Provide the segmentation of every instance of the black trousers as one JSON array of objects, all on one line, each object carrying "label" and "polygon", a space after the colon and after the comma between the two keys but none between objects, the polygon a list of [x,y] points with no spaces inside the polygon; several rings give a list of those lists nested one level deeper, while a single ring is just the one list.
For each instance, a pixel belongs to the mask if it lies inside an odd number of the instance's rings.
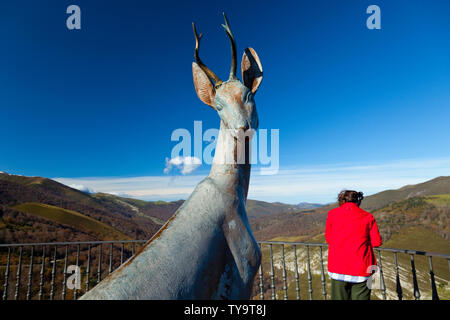
[{"label": "black trousers", "polygon": [[367,286],[367,281],[359,283],[354,283],[342,281],[331,279],[331,300],[370,300],[371,290]]}]

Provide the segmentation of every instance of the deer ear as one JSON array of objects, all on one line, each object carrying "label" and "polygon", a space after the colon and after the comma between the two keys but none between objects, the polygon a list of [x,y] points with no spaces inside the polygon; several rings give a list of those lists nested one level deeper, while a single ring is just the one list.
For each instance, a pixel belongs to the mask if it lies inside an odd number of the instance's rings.
[{"label": "deer ear", "polygon": [[193,75],[193,79],[196,92],[200,100],[204,103],[210,106],[215,109],[214,104],[215,90],[212,83],[204,71],[200,67],[196,62],[193,62],[192,67]]},{"label": "deer ear", "polygon": [[250,48],[245,49],[242,59],[241,65],[241,69],[242,77],[244,85],[252,91],[252,93],[256,93],[262,81],[263,75],[263,71],[261,63],[259,57],[254,49],[249,47]]}]

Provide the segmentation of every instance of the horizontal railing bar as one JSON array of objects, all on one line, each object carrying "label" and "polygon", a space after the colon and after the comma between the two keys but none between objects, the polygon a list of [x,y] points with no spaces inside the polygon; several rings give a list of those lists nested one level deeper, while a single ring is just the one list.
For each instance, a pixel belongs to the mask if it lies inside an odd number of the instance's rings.
[{"label": "horizontal railing bar", "polygon": [[[92,241],[70,242],[54,242],[32,243],[24,243],[4,244],[0,244],[0,248],[17,247],[24,246],[51,246],[58,245],[56,246],[73,245],[80,245],[85,244],[85,245],[108,244],[135,243],[145,243],[149,240],[109,240],[105,241]],[[428,256],[437,257],[439,258],[450,259],[450,254],[445,254],[432,252],[413,250],[407,249],[391,248],[387,248],[379,247],[375,249],[382,251],[410,254]],[[328,247],[328,244],[324,243],[315,243],[297,242],[275,241],[256,241],[260,244],[287,245],[316,246],[319,247]]]},{"label": "horizontal railing bar", "polygon": [[450,259],[450,254],[444,254],[432,252],[423,251],[411,250],[406,249],[388,248],[384,248],[380,247],[375,249],[388,252],[393,252],[411,254],[418,255],[431,256],[443,258],[448,259]]},{"label": "horizontal railing bar", "polygon": [[[389,252],[395,252],[400,253],[420,255],[438,257],[446,259],[450,259],[450,254],[446,254],[431,252],[414,250],[394,248],[389,248],[377,247],[376,250],[384,251]],[[261,244],[291,245],[315,246],[322,247],[328,247],[328,244],[322,243],[315,243],[297,242],[275,241],[256,241]]]},{"label": "horizontal railing bar", "polygon": [[305,245],[312,246],[328,246],[328,244],[320,243],[314,243],[296,242],[277,241],[257,241],[258,243],[265,244],[277,244],[282,245],[280,244],[291,245]]},{"label": "horizontal railing bar", "polygon": [[66,245],[93,244],[100,244],[119,243],[117,244],[124,243],[144,243],[148,241],[149,240],[110,240],[108,241],[95,241],[73,242],[57,242],[35,243],[30,243],[0,244],[0,248],[3,247],[11,247],[30,246],[43,246]]}]

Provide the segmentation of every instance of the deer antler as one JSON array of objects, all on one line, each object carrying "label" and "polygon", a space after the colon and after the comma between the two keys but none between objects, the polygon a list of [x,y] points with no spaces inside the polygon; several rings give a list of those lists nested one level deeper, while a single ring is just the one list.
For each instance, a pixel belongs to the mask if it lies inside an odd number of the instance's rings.
[{"label": "deer antler", "polygon": [[200,40],[202,36],[202,34],[198,35],[195,27],[195,23],[192,23],[194,33],[196,42],[195,49],[195,59],[197,63],[200,67],[207,75],[210,79],[214,81],[216,87],[223,83],[223,81],[212,71],[202,62],[199,56],[199,50]]},{"label": "deer antler", "polygon": [[237,58],[236,45],[234,37],[229,26],[229,24],[226,16],[224,12],[223,11],[223,15],[225,20],[225,25],[222,24],[222,25],[226,32],[228,37],[229,37],[231,44],[231,52],[232,58],[231,63],[231,67],[229,79],[236,79]]},{"label": "deer antler", "polygon": [[[231,66],[229,79],[237,79],[236,75],[237,63],[237,53],[235,40],[230,28],[230,27],[226,16],[224,12],[223,14],[225,21],[225,25],[222,24],[223,28],[225,29],[226,33],[230,40],[231,46]],[[198,35],[195,27],[195,23],[192,23],[194,33],[196,41],[195,52],[195,57],[196,61],[200,67],[207,75],[210,79],[214,81],[216,87],[224,82],[211,70],[202,62],[199,56],[199,51],[200,41],[202,34]]]}]

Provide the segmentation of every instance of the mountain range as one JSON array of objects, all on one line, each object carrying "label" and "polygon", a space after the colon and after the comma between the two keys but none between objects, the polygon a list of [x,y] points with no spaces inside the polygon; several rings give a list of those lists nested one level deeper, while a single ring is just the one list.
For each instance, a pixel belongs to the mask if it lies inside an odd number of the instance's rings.
[{"label": "mountain range", "polygon": [[[39,177],[27,177],[0,172],[0,243],[33,243],[37,242],[150,239],[182,204],[184,200],[174,201],[144,201],[103,193],[88,193],[77,190],[50,179]],[[450,254],[449,236],[450,198],[450,177],[446,176],[394,190],[387,190],[364,198],[362,208],[371,212],[376,219],[386,247],[412,249]],[[325,243],[324,231],[328,211],[337,206],[337,202],[325,205],[308,203],[288,204],[277,202],[272,203],[248,199],[247,206],[249,221],[255,236],[258,240],[271,240]],[[449,299],[448,289],[447,262],[433,259],[439,294],[442,299]],[[411,284],[409,259],[408,255],[399,255],[400,274],[405,299],[413,299],[413,288]],[[390,255],[383,255],[383,264],[388,298],[396,299],[395,269]],[[320,253],[316,250],[311,250],[313,295],[314,299],[320,299]],[[274,266],[277,291],[276,296],[281,299],[283,295],[281,288],[282,270],[280,246],[274,246]],[[429,286],[428,261],[423,257],[416,257],[418,283],[421,288]],[[288,291],[291,298],[295,296],[294,257],[289,248],[286,257]],[[298,246],[298,257],[301,288],[308,288],[305,246]],[[270,264],[267,245],[263,249],[264,290],[267,297],[271,294],[270,275]],[[259,288],[257,283],[254,288],[254,299],[259,297]],[[1,253],[0,262],[4,265],[6,261],[5,251]],[[424,290],[421,298],[430,299],[430,293]],[[301,299],[308,299],[307,290],[303,289]],[[381,299],[380,291],[374,291],[374,299]],[[119,264],[119,255],[114,255],[113,264]],[[323,258],[326,264],[327,250]],[[327,291],[331,290],[327,281]]]},{"label": "mountain range", "polygon": [[[21,242],[92,240],[127,239],[148,239],[161,227],[182,204],[184,200],[172,201],[145,201],[102,193],[86,193],[69,187],[53,180],[41,177],[29,177],[0,173],[0,243]],[[437,178],[415,185],[410,185],[394,190],[387,190],[367,197],[363,200],[362,208],[373,213],[378,222],[383,237],[387,240],[407,227],[416,226],[424,227],[446,240],[449,240],[450,176]],[[247,199],[247,209],[250,223],[256,238],[260,240],[267,240],[277,238],[306,241],[322,239],[328,210],[337,206],[335,203],[324,205],[309,203],[302,203],[295,205],[276,202],[272,203]]]},{"label": "mountain range", "polygon": [[[448,241],[450,234],[449,226],[450,208],[450,177],[444,176],[414,185],[410,185],[394,190],[387,190],[364,198],[361,207],[373,214],[377,221],[379,228],[384,240],[388,240],[394,235],[402,232],[410,226],[422,226]],[[253,221],[252,227],[256,238],[263,240],[278,238],[300,241],[317,240],[324,242],[323,236],[328,211],[338,206],[337,202],[314,209],[302,210],[290,213],[286,212],[273,214],[259,218]],[[448,247],[441,250],[449,251]],[[420,250],[426,250],[425,246]]]}]

